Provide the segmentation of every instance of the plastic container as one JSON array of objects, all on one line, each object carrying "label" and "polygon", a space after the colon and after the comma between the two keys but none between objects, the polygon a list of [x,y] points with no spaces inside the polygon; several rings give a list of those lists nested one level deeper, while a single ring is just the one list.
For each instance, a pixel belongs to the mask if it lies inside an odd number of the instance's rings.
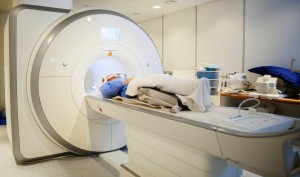
[{"label": "plastic container", "polygon": [[210,71],[198,71],[197,73],[197,77],[198,79],[204,77],[208,79],[218,79],[219,73],[220,72]]},{"label": "plastic container", "polygon": [[218,93],[217,88],[211,88],[210,93],[210,95],[218,95]]},{"label": "plastic container", "polygon": [[220,69],[220,65],[211,63],[202,63],[199,65],[201,68],[205,68],[206,71],[219,71]]},{"label": "plastic container", "polygon": [[210,87],[217,88],[219,84],[219,80],[209,80],[210,84]]},{"label": "plastic container", "polygon": [[205,67],[206,71],[219,71],[219,68]]}]

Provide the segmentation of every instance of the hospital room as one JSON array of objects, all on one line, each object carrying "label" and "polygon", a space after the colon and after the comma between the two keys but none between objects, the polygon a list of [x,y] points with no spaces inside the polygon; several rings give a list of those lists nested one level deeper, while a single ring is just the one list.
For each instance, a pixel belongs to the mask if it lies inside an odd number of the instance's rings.
[{"label": "hospital room", "polygon": [[300,0],[0,0],[0,177],[204,177],[300,177],[300,7]]}]

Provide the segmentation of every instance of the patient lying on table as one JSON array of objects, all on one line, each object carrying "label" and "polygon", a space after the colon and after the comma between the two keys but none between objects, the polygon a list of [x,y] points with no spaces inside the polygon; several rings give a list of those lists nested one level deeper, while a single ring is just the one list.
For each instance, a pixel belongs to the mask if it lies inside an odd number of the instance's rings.
[{"label": "patient lying on table", "polygon": [[145,76],[132,79],[127,78],[123,78],[116,76],[110,78],[99,88],[104,98],[112,98],[116,96],[121,96],[123,101],[127,98],[132,98],[137,96],[139,100],[151,104],[153,103],[158,105],[163,106],[171,107],[171,112],[179,112],[185,104],[190,110],[195,111],[203,112],[211,110],[210,93],[210,85],[208,80],[204,78],[198,79],[190,79],[176,78],[172,76],[164,74],[149,74]]},{"label": "patient lying on table", "polygon": [[130,83],[131,78],[121,78],[120,76],[116,76],[114,75],[110,77],[109,77],[105,83],[100,87],[100,91],[101,91],[103,97],[106,98],[112,98],[116,96],[126,97],[130,97],[127,95],[126,96],[126,92],[129,81]]}]

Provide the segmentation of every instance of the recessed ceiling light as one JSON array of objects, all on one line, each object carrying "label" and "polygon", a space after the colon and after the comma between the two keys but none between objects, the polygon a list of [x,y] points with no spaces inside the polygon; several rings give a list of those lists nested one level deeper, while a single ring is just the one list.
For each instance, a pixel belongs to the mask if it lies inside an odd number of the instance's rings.
[{"label": "recessed ceiling light", "polygon": [[165,1],[162,2],[166,4],[171,4],[179,2],[180,1],[174,0],[167,0]]},{"label": "recessed ceiling light", "polygon": [[162,7],[157,5],[152,7],[155,9],[160,9]]}]

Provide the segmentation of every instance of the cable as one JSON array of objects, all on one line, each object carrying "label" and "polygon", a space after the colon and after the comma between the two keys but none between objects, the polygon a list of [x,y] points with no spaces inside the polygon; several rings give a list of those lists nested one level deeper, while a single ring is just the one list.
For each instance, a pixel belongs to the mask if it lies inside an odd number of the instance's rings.
[{"label": "cable", "polygon": [[240,109],[243,104],[249,101],[253,101],[252,100],[257,102],[257,104],[249,107],[250,108],[254,108],[260,105],[260,100],[256,98],[249,98],[241,102],[238,108],[238,116],[236,117],[241,117]]}]

